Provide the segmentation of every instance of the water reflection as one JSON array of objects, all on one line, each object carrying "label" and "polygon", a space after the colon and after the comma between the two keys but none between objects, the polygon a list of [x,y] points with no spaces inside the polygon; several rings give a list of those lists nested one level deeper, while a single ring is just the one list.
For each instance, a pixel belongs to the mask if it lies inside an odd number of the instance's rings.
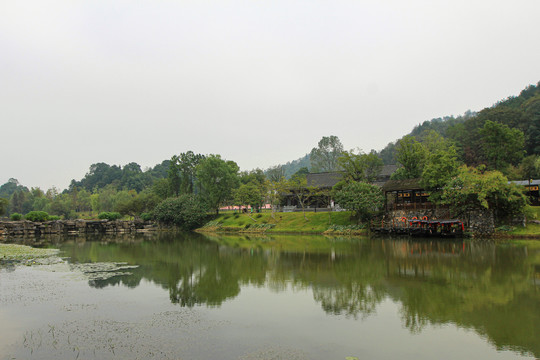
[{"label": "water reflection", "polygon": [[169,292],[171,302],[187,307],[202,305],[217,307],[238,296],[242,287],[248,285],[259,287],[265,286],[279,292],[291,287],[295,289],[311,289],[314,299],[326,313],[362,319],[374,313],[381,302],[388,298],[400,304],[402,324],[414,333],[422,331],[429,324],[454,324],[459,327],[475,330],[498,348],[533,354],[540,358],[540,289],[538,285],[540,253],[523,247],[499,246],[492,243],[476,243],[396,240],[392,239],[351,239],[302,236],[247,237],[243,236],[207,236],[199,234],[160,234],[151,239],[132,238],[128,241],[101,239],[97,241],[75,240],[61,243],[60,247],[73,263],[122,262],[139,267],[131,269],[131,275],[117,276],[102,280],[92,280],[89,285],[99,288],[120,284],[134,288],[144,279],[157,283]]}]

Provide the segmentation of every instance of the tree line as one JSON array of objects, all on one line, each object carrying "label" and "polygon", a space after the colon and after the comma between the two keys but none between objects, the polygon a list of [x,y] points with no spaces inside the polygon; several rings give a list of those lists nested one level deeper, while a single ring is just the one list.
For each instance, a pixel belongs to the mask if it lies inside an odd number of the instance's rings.
[{"label": "tree line", "polygon": [[[460,211],[464,209],[497,207],[501,216],[509,216],[523,210],[527,200],[522,193],[508,184],[508,179],[540,178],[540,85],[530,85],[516,97],[511,97],[477,113],[468,112],[459,118],[449,117],[428,121],[416,127],[412,132],[378,152],[364,153],[361,149],[345,150],[337,135],[324,136],[306,156],[296,161],[262,170],[242,171],[234,161],[222,159],[218,154],[203,155],[189,151],[175,155],[152,168],[144,170],[135,162],[122,166],[99,163],[91,165],[87,174],[80,181],[72,180],[68,188],[61,192],[55,188],[44,190],[36,187],[28,188],[11,179],[0,187],[0,215],[26,214],[32,211],[42,211],[65,218],[74,218],[84,214],[90,216],[105,212],[114,212],[135,217],[156,218],[166,222],[183,222],[193,224],[200,220],[189,218],[190,214],[218,213],[221,207],[230,205],[245,206],[258,210],[265,204],[271,204],[273,209],[282,203],[285,194],[290,194],[303,209],[314,198],[334,198],[341,206],[354,211],[357,218],[365,220],[376,215],[384,201],[380,189],[372,185],[384,164],[392,163],[399,166],[392,179],[419,179],[424,187],[431,192],[430,201],[451,206]],[[327,172],[340,171],[344,178],[329,192],[325,193],[307,184],[306,174],[310,172]],[[455,189],[476,188],[468,194],[465,190],[458,194]],[[502,199],[511,199],[512,203],[504,203]],[[185,219],[175,219],[182,213]]]}]

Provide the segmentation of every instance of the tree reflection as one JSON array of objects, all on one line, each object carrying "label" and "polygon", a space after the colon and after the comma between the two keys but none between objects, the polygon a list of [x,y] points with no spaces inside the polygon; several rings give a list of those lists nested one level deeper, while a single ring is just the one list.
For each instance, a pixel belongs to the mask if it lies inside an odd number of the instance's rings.
[{"label": "tree reflection", "polygon": [[540,357],[540,345],[537,339],[540,333],[540,290],[534,280],[540,256],[523,248],[498,246],[492,243],[413,242],[402,240],[370,240],[332,239],[321,237],[286,236],[258,237],[234,236],[206,236],[198,234],[160,234],[149,240],[122,242],[68,242],[61,247],[74,262],[125,262],[139,265],[130,276],[122,276],[96,281],[91,285],[97,287],[120,284],[131,287],[137,286],[143,278],[158,284],[169,291],[171,302],[187,307],[203,305],[216,307],[238,296],[243,286],[265,286],[277,292],[293,289],[311,289],[314,299],[327,314],[362,319],[375,313],[383,300],[390,299],[399,304],[402,322],[412,333],[421,332],[426,326],[452,323],[464,328],[470,328],[487,337],[499,348],[532,353]]}]

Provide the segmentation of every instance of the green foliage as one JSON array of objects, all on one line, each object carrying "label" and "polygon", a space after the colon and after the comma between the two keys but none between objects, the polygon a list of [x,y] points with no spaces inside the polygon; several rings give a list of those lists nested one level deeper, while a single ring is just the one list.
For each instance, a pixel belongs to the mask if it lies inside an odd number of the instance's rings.
[{"label": "green foliage", "polygon": [[120,219],[122,216],[120,213],[116,212],[102,212],[98,215],[98,219],[113,221]]},{"label": "green foliage", "polygon": [[296,198],[302,209],[304,214],[305,219],[305,208],[309,200],[312,197],[317,194],[318,190],[317,188],[312,186],[308,186],[306,178],[298,177],[293,177],[287,184],[288,189],[294,196]]},{"label": "green foliage", "polygon": [[[449,141],[444,139],[438,134],[434,132],[427,132],[424,137],[424,141],[423,145],[426,150],[426,154],[425,163],[422,172],[422,177],[421,182],[424,187],[431,190],[437,190],[441,188],[453,177],[457,174],[460,165],[459,158],[456,147]],[[432,191],[432,201],[438,196],[438,191]]]},{"label": "green foliage", "polygon": [[483,172],[482,168],[478,169],[465,166],[459,168],[458,175],[451,180],[443,189],[440,202],[450,206],[454,214],[463,215],[468,215],[470,212],[480,210],[493,210],[496,220],[506,219],[523,213],[527,204],[527,200],[521,188],[515,184],[509,183],[507,178],[500,171],[487,171]]},{"label": "green foliage", "polygon": [[3,216],[6,212],[9,205],[9,200],[0,197],[0,216]]},{"label": "green foliage", "polygon": [[265,174],[268,179],[269,180],[275,182],[279,181],[283,178],[285,177],[285,170],[284,166],[280,165],[276,165],[269,168],[265,171]]},{"label": "green foliage", "polygon": [[169,198],[158,204],[154,210],[154,217],[157,221],[166,225],[172,225],[177,226],[185,230],[192,230],[202,225],[207,216],[207,208],[198,196],[188,194],[184,194],[176,198]]},{"label": "green foliage", "polygon": [[177,196],[180,194],[190,194],[194,192],[195,171],[197,166],[205,157],[200,154],[195,154],[191,151],[178,155],[174,155],[170,160],[168,174],[168,179],[171,193]]},{"label": "green foliage", "polygon": [[343,151],[341,156],[338,159],[339,166],[344,172],[344,181],[353,181],[357,182],[360,181],[371,182],[375,181],[383,166],[383,161],[378,157],[376,153],[372,152],[368,154],[364,154],[360,149],[356,154],[353,149],[350,151]]},{"label": "green foliage", "polygon": [[243,206],[249,205],[253,208],[257,209],[261,207],[264,203],[266,192],[266,187],[264,181],[261,185],[254,182],[251,182],[247,184],[242,184],[239,188],[234,190],[234,200],[236,205]]},{"label": "green foliage", "polygon": [[196,171],[197,183],[200,189],[200,193],[203,199],[209,208],[214,210],[219,214],[219,207],[228,201],[232,200],[233,194],[233,189],[237,188],[239,184],[238,173],[239,169],[235,162],[222,160],[219,155],[210,155],[197,164]]},{"label": "green foliage", "polygon": [[517,165],[523,157],[525,153],[524,148],[524,136],[522,130],[511,128],[506,125],[487,120],[482,128],[479,132],[482,140],[482,146],[483,156],[489,169],[497,169],[502,171],[510,165]]},{"label": "green foliage", "polygon": [[343,145],[337,136],[332,135],[327,137],[323,137],[318,143],[318,147],[311,150],[310,157],[311,167],[313,172],[329,172],[338,170],[339,165],[338,162],[338,158],[342,155],[343,149]]},{"label": "green foliage", "polygon": [[140,218],[144,221],[152,221],[154,218],[153,213],[142,213],[140,216]]},{"label": "green foliage", "polygon": [[338,190],[334,192],[334,197],[337,204],[346,209],[353,211],[356,217],[363,221],[368,221],[374,216],[382,210],[384,203],[384,195],[379,187],[363,182],[352,182],[345,185]]},{"label": "green foliage", "polygon": [[309,174],[309,170],[307,167],[303,167],[299,169],[291,176],[291,180],[299,179],[301,178],[305,179],[307,178],[307,174]]},{"label": "green foliage", "polygon": [[144,191],[138,194],[134,193],[128,193],[128,196],[123,199],[118,199],[115,206],[115,210],[123,215],[138,216],[144,212],[148,212],[153,210],[154,208],[160,201],[159,197],[154,193],[150,191]]},{"label": "green foliage", "polygon": [[55,221],[60,220],[60,217],[56,215],[49,215],[48,220],[49,221]]},{"label": "green foliage", "polygon": [[10,215],[10,219],[13,221],[20,221],[22,219],[23,215],[19,213],[13,213]]},{"label": "green foliage", "polygon": [[30,221],[37,222],[41,222],[48,221],[49,219],[49,215],[47,212],[43,211],[31,211],[25,215],[25,219]]},{"label": "green foliage", "polygon": [[397,162],[402,166],[392,175],[392,179],[408,179],[419,178],[421,177],[428,153],[425,147],[412,136],[405,136],[396,144],[396,156]]}]

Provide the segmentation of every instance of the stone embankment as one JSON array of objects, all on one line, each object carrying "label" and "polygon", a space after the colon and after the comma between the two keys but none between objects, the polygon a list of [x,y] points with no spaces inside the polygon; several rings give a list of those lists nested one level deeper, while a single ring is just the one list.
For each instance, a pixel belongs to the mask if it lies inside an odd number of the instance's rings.
[{"label": "stone embankment", "polygon": [[130,233],[152,231],[157,229],[156,225],[150,222],[136,221],[119,221],[97,220],[59,220],[57,221],[40,222],[24,221],[0,221],[0,238],[14,236],[36,236],[54,234],[99,234]]},{"label": "stone embankment", "polygon": [[[493,235],[495,231],[495,225],[493,213],[494,212],[486,210],[487,211],[479,211],[471,212],[467,218],[457,218],[464,222],[467,231],[478,237],[489,236]],[[391,223],[392,221],[397,224],[402,218],[411,219],[415,217],[419,219],[426,217],[430,220],[441,219],[455,219],[448,209],[441,209],[417,210],[414,211],[410,210],[394,210],[387,213],[385,221]]]}]

